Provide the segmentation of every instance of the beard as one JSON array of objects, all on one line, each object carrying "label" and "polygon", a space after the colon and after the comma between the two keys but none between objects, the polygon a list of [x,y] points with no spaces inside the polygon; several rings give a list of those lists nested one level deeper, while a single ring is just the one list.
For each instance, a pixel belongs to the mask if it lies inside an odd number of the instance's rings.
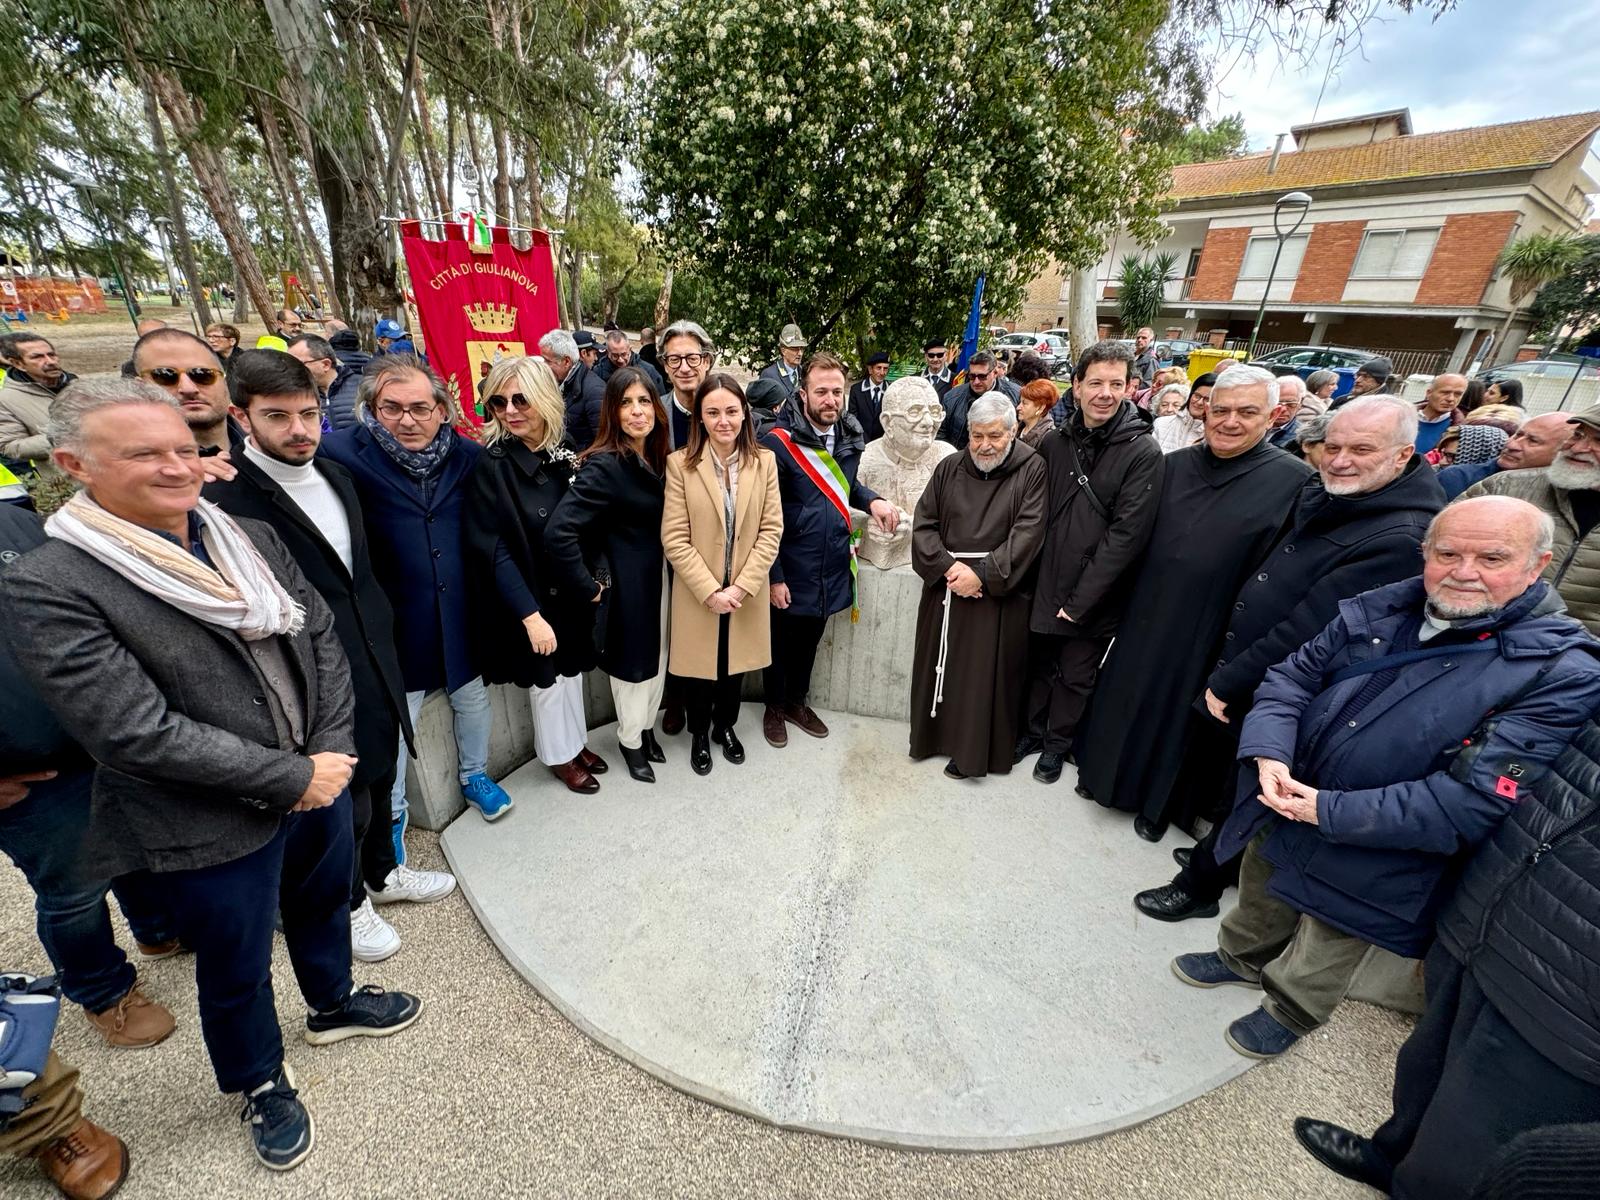
[{"label": "beard", "polygon": [[1600,489],[1600,464],[1592,464],[1570,458],[1564,453],[1559,453],[1547,469],[1547,477],[1553,486],[1567,491]]},{"label": "beard", "polygon": [[1458,621],[1481,617],[1496,611],[1498,607],[1485,592],[1481,602],[1462,605],[1453,605],[1430,598],[1427,602],[1427,610],[1430,615],[1442,621]]}]

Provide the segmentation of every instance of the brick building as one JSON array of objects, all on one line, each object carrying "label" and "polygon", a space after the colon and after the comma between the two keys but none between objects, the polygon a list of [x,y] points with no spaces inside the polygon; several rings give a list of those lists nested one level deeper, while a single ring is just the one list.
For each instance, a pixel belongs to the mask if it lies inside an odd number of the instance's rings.
[{"label": "brick building", "polygon": [[[1480,358],[1509,310],[1509,282],[1496,271],[1496,259],[1509,240],[1533,232],[1582,232],[1590,218],[1590,195],[1600,189],[1600,161],[1593,149],[1600,111],[1435,133],[1413,134],[1408,109],[1292,127],[1293,149],[1174,168],[1166,238],[1155,249],[1176,253],[1181,277],[1169,284],[1158,334],[1201,338],[1222,329],[1230,339],[1248,339],[1277,244],[1272,225],[1273,202],[1288,192],[1307,191],[1314,202],[1298,233],[1286,240],[1267,302],[1260,342],[1275,344],[1333,344],[1378,350],[1431,352],[1457,368]],[[1116,278],[1123,255],[1140,249],[1119,237],[1097,267],[1100,320],[1113,329],[1116,325]],[[1507,343],[1490,351],[1493,359],[1511,358],[1525,331],[1514,324]],[[1058,274],[1039,280],[1039,287],[1064,293]]]}]

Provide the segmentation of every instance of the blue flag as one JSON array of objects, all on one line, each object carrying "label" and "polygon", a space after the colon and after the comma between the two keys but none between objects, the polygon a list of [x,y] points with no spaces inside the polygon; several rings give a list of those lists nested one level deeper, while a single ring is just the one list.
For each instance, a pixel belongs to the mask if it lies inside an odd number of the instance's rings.
[{"label": "blue flag", "polygon": [[954,376],[958,381],[963,377],[971,358],[977,351],[981,325],[982,301],[986,276],[981,272],[976,282],[970,311]]}]

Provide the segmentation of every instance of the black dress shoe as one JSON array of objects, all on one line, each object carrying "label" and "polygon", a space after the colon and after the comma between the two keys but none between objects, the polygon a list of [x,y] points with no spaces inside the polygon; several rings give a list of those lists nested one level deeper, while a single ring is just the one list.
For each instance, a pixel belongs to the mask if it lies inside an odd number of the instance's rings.
[{"label": "black dress shoe", "polygon": [[641,736],[642,748],[650,762],[662,763],[666,761],[665,755],[656,738],[653,730],[645,730]]},{"label": "black dress shoe", "polygon": [[696,774],[704,776],[710,773],[713,764],[710,749],[710,736],[705,733],[692,734],[690,762],[691,768]]},{"label": "black dress shoe", "polygon": [[1149,842],[1159,842],[1164,836],[1167,827],[1164,822],[1152,822],[1141,814],[1135,818],[1134,827],[1138,836]]},{"label": "black dress shoe", "polygon": [[955,780],[961,780],[969,777],[960,770],[952,758],[946,765],[943,770],[945,777]]},{"label": "black dress shoe", "polygon": [[655,777],[649,761],[643,748],[635,749],[621,747],[621,751],[631,777],[638,781],[646,783],[655,783]]},{"label": "black dress shoe", "polygon": [[1294,1132],[1301,1144],[1323,1165],[1341,1176],[1367,1185],[1387,1194],[1391,1187],[1393,1169],[1370,1139],[1328,1122],[1298,1116],[1294,1123]]},{"label": "black dress shoe", "polygon": [[723,757],[732,764],[742,764],[745,760],[745,750],[732,728],[712,733],[712,740],[722,747]]},{"label": "black dress shoe", "polygon": [[1175,847],[1172,852],[1172,856],[1175,862],[1181,867],[1187,867],[1191,862],[1193,851],[1193,847]]},{"label": "black dress shoe", "polygon": [[1058,781],[1061,775],[1063,767],[1063,759],[1061,755],[1053,752],[1043,752],[1036,763],[1032,773],[1033,778],[1041,783],[1052,784]]},{"label": "black dress shoe", "polygon": [[1081,783],[1074,785],[1074,791],[1078,796],[1087,800],[1094,800],[1093,794]]},{"label": "black dress shoe", "polygon": [[1025,758],[1042,750],[1042,741],[1037,738],[1025,738],[1018,741],[1014,749],[1013,765],[1020,764]]},{"label": "black dress shoe", "polygon": [[1168,922],[1177,922],[1192,918],[1217,916],[1219,912],[1219,903],[1215,900],[1205,901],[1195,897],[1176,884],[1170,884],[1138,893],[1134,899],[1135,906],[1144,914],[1155,919]]}]

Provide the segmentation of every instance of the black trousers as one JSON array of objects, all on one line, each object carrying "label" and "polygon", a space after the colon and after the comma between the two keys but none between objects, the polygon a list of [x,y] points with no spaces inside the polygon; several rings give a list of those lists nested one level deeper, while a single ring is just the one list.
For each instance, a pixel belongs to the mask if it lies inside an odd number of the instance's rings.
[{"label": "black trousers", "polygon": [[804,705],[809,692],[816,653],[826,627],[827,617],[804,615],[792,615],[788,611],[774,608],[771,614],[772,663],[764,672],[764,696],[767,706]]},{"label": "black trousers", "polygon": [[1569,1074],[1534,1049],[1488,1001],[1474,979],[1448,951],[1436,943],[1426,959],[1427,1008],[1398,1055],[1393,1094],[1393,1115],[1376,1132],[1372,1141],[1394,1167],[1392,1200],[1425,1200],[1468,1196],[1499,1150],[1520,1133],[1551,1124],[1600,1121],[1600,1087]]},{"label": "black trousers", "polygon": [[1043,752],[1065,755],[1071,750],[1075,734],[1091,696],[1110,638],[1078,637],[1031,633],[1029,652],[1030,665],[1024,714],[1025,739],[1038,742]]},{"label": "black trousers", "polygon": [[1219,865],[1214,854],[1214,848],[1223,824],[1219,820],[1193,848],[1189,863],[1180,870],[1173,883],[1197,899],[1213,901],[1220,899],[1225,890],[1238,884],[1241,853]]},{"label": "black trousers", "polygon": [[682,677],[686,707],[686,725],[691,735],[702,735],[712,730],[721,731],[733,728],[738,718],[744,674],[728,674],[728,651],[731,615],[722,613],[719,617],[717,676],[715,680],[687,677]]},{"label": "black trousers", "polygon": [[285,941],[302,996],[311,1008],[326,1012],[339,1006],[352,991],[349,897],[354,853],[350,794],[346,790],[329,806],[284,817],[277,833],[264,846],[240,858],[210,867],[161,873],[155,878],[166,887],[180,940],[193,949],[202,1034],[220,1089],[225,1093],[247,1092],[272,1078],[283,1062],[282,1034],[274,1001],[271,968],[275,916],[281,911]]},{"label": "black trousers", "polygon": [[[390,807],[390,798],[399,765],[394,764],[381,776],[368,785],[352,790],[352,821],[355,849],[350,907],[353,912],[366,900],[366,886],[380,890],[389,874],[396,866]],[[373,813],[379,814],[379,820],[373,820]]]}]

